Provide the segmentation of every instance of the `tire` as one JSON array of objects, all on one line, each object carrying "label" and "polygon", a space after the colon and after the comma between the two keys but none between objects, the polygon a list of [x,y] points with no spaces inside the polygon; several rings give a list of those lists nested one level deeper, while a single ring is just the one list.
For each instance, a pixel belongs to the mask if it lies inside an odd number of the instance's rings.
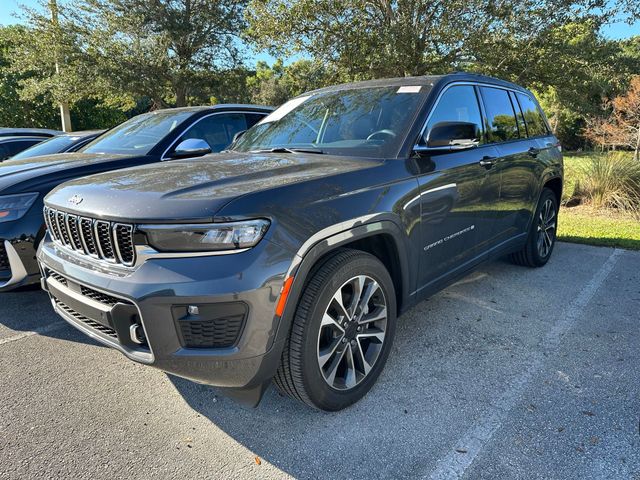
[{"label": "tire", "polygon": [[511,261],[516,264],[531,267],[541,267],[545,265],[551,256],[556,241],[558,210],[558,204],[557,199],[553,191],[545,187],[541,194],[530,228],[526,243],[521,250],[510,255]]},{"label": "tire", "polygon": [[[358,401],[372,388],[385,364],[394,338],[396,322],[396,306],[394,286],[389,273],[383,264],[374,256],[358,250],[340,249],[312,271],[299,301],[288,340],[283,350],[280,365],[274,379],[275,386],[284,394],[320,410],[331,411],[340,410]],[[363,305],[368,295],[366,308],[351,308],[356,304]],[[353,302],[358,291],[362,292],[359,302]]]}]

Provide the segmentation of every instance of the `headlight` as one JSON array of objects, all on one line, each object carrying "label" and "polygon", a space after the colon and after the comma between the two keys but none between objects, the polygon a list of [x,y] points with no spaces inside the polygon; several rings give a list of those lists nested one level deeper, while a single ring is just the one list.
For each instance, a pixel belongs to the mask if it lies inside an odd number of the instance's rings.
[{"label": "headlight", "polygon": [[151,246],[162,252],[197,252],[241,249],[253,247],[262,239],[270,224],[268,220],[258,219],[232,223],[181,225],[140,225],[138,229],[145,233]]},{"label": "headlight", "polygon": [[26,193],[24,194],[18,194],[14,195],[0,196],[0,222],[6,222],[16,220],[22,218],[30,208],[38,197],[39,193]]}]

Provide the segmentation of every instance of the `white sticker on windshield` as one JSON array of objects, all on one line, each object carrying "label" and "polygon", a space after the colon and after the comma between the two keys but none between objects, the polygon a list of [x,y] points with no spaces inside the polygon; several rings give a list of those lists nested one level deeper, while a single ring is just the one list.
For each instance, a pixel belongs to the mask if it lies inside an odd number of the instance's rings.
[{"label": "white sticker on windshield", "polygon": [[402,86],[398,89],[397,93],[418,93],[420,92],[422,87],[420,86]]},{"label": "white sticker on windshield", "polygon": [[306,96],[293,99],[287,102],[282,105],[258,123],[261,124],[268,123],[280,120],[282,118],[304,102],[312,96]]}]

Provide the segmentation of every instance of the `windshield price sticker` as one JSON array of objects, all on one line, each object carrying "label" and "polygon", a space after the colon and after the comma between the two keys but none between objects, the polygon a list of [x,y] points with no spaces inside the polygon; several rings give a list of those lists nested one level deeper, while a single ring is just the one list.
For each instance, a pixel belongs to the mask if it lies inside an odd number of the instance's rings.
[{"label": "windshield price sticker", "polygon": [[420,92],[422,87],[420,86],[402,86],[398,89],[397,93],[418,93]]}]

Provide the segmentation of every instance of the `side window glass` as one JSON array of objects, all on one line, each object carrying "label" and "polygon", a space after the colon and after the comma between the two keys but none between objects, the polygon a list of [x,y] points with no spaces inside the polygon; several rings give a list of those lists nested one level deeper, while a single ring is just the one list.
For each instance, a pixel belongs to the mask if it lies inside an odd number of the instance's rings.
[{"label": "side window glass", "polygon": [[524,119],[526,123],[528,131],[530,137],[547,135],[548,133],[547,127],[541,112],[536,103],[527,95],[520,93],[515,93],[519,102],[523,112]]},{"label": "side window glass", "polygon": [[185,132],[176,143],[176,145],[187,139],[201,139],[207,142],[213,152],[219,152],[227,147],[231,142],[234,135],[239,131],[246,129],[246,121],[243,114],[214,114],[199,121]]},{"label": "side window glass", "polygon": [[10,142],[6,144],[7,150],[7,155],[12,156],[24,150],[29,147],[39,143],[38,140],[26,140],[24,141],[18,141]]},{"label": "side window glass", "polygon": [[521,108],[517,100],[514,92],[509,92],[510,100],[511,98],[512,105],[516,113],[517,123],[520,135],[520,138],[527,138],[527,131],[524,118],[522,112]]},{"label": "side window glass", "polygon": [[[451,87],[441,97],[431,115],[425,130],[425,136],[435,126],[440,123],[461,122],[472,124],[475,128],[476,132],[476,138],[482,142],[482,121],[479,106],[474,87],[468,85]],[[421,140],[426,144],[426,137]]]},{"label": "side window glass", "polygon": [[246,128],[248,129],[252,127],[266,116],[261,114],[247,113],[246,115],[245,113],[246,123]]},{"label": "side window glass", "polygon": [[481,90],[487,117],[487,129],[490,142],[499,142],[511,140],[519,138],[519,131],[513,107],[507,90],[488,87],[481,87]]},{"label": "side window glass", "polygon": [[10,157],[11,156],[6,146],[6,144],[0,144],[0,160],[4,160]]}]

